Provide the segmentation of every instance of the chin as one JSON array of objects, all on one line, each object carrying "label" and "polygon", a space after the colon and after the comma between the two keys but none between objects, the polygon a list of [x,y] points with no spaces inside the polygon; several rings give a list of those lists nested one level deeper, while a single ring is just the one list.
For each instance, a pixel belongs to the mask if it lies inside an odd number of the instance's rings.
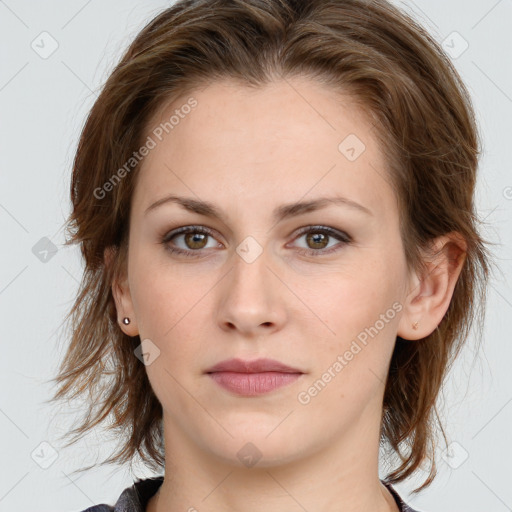
[{"label": "chin", "polygon": [[268,446],[268,443],[259,442],[250,441],[246,441],[231,447],[225,451],[219,451],[218,448],[212,453],[224,462],[227,465],[233,466],[239,468],[245,468],[253,470],[258,469],[279,467],[296,461],[301,455],[295,451],[283,450],[282,447]]},{"label": "chin", "polygon": [[280,420],[273,422],[272,427],[262,429],[263,432],[258,429],[226,428],[235,437],[231,438],[228,434],[220,439],[203,439],[202,445],[215,457],[220,459],[223,463],[230,466],[252,468],[268,468],[281,466],[295,461],[306,455],[307,450],[303,445],[303,436],[297,436],[297,430],[293,433],[281,426],[272,432],[279,423]]}]

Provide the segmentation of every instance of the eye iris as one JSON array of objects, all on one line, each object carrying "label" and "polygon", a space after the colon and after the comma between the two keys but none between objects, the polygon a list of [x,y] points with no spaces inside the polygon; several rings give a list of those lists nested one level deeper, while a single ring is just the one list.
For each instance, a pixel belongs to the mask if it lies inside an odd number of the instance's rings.
[{"label": "eye iris", "polygon": [[[197,233],[189,233],[185,234],[185,241],[187,245],[191,248],[196,249],[200,249],[204,247],[206,245],[205,242],[208,236],[208,235],[203,233],[199,233],[195,232]],[[194,245],[199,242],[199,246]]]},{"label": "eye iris", "polygon": [[328,235],[321,233],[316,233],[314,234],[308,233],[306,237],[308,243],[312,241],[315,246],[314,248],[318,248],[322,249],[323,248],[327,245],[327,241]]}]

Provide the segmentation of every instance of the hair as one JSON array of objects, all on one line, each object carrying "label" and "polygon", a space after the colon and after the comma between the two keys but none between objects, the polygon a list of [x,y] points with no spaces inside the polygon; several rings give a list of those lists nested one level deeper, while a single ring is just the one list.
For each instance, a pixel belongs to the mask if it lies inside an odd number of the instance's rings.
[{"label": "hair", "polygon": [[[273,81],[305,76],[353,99],[373,119],[399,206],[400,228],[408,269],[426,271],[423,255],[435,238],[456,231],[466,242],[464,262],[447,311],[438,327],[428,337],[412,342],[397,337],[385,389],[380,434],[381,445],[386,443],[400,462],[386,477],[388,483],[400,482],[422,467],[423,460],[432,462],[428,478],[413,493],[429,486],[437,473],[434,457],[436,426],[447,440],[435,404],[446,375],[467,339],[475,318],[482,330],[491,257],[480,234],[473,198],[481,143],[470,96],[460,76],[438,43],[412,18],[384,0],[181,0],[157,15],[140,31],[104,84],[83,126],[74,160],[70,190],[72,206],[65,245],[80,244],[84,265],[82,280],[73,306],[66,317],[72,329],[71,339],[55,380],[60,385],[52,401],[88,396],[88,410],[80,425],[66,434],[76,439],[108,419],[108,428],[117,432],[121,440],[117,450],[102,464],[131,462],[137,453],[152,470],[164,467],[162,406],[151,388],[144,365],[133,353],[141,343],[140,336],[129,337],[119,328],[112,290],[113,279],[126,274],[130,207],[140,163],[127,172],[99,199],[97,192],[130,160],[147,135],[148,126],[156,112],[171,101],[218,80],[232,79],[247,87],[261,87]],[[105,262],[105,251],[113,253],[112,265]]]}]

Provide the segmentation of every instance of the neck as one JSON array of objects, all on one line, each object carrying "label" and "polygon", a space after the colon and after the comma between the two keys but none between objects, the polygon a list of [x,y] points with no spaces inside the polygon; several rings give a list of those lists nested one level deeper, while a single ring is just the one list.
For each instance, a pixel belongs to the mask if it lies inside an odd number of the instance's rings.
[{"label": "neck", "polygon": [[158,493],[150,500],[145,512],[170,512],[179,510],[193,512],[227,512],[244,510],[244,512],[271,512],[317,510],[328,512],[359,512],[366,509],[375,512],[395,512],[399,510],[390,491],[379,481],[378,468],[379,436],[378,427],[371,432],[362,432],[356,428],[343,437],[343,441],[329,446],[328,450],[312,453],[297,460],[291,460],[286,463],[262,460],[251,468],[241,467],[232,460],[220,458],[199,448],[184,432],[164,420],[165,427],[166,464],[166,475]]}]

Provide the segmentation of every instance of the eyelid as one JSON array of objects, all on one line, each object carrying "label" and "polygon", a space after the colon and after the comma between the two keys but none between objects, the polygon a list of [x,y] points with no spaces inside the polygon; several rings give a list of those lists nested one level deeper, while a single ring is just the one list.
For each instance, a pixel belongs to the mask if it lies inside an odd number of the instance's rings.
[{"label": "eyelid", "polygon": [[[203,233],[213,238],[217,239],[218,235],[218,232],[212,228],[206,226],[200,225],[186,225],[165,232],[160,238],[162,243],[165,244],[170,243],[171,239],[177,237],[177,236],[196,232]],[[193,252],[199,252],[198,250]]]},{"label": "eyelid", "polygon": [[343,231],[328,226],[320,225],[308,225],[298,229],[295,239],[305,233],[312,232],[316,230],[320,232],[326,232],[328,235],[346,242],[350,241],[351,239],[350,235],[349,235]]}]

